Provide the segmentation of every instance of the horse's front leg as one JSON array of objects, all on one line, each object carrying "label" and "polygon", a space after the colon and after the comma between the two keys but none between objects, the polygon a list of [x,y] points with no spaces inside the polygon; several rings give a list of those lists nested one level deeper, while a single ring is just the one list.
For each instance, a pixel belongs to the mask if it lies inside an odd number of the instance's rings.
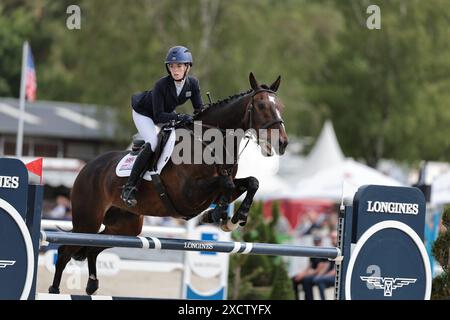
[{"label": "horse's front leg", "polygon": [[237,211],[227,223],[227,225],[222,227],[225,231],[230,231],[234,230],[239,226],[243,226],[247,223],[248,213],[252,204],[254,196],[259,188],[259,184],[258,180],[254,177],[248,177],[246,178],[234,179],[233,182],[235,186],[235,189],[233,193],[232,198],[230,202],[237,198],[245,192],[247,193],[243,201]]},{"label": "horse's front leg", "polygon": [[216,207],[208,210],[203,214],[202,218],[202,222],[207,223],[211,223],[223,225],[227,223],[228,219],[228,213],[227,209],[229,204],[232,200],[233,193],[236,188],[231,177],[227,176],[220,176],[216,177],[214,183],[210,186],[209,190],[213,190],[212,185],[221,191],[216,201]]}]

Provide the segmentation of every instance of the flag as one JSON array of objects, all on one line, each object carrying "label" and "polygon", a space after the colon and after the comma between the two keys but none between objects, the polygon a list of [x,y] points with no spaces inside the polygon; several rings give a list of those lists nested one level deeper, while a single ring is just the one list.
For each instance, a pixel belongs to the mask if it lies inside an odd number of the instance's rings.
[{"label": "flag", "polygon": [[23,149],[23,129],[25,113],[25,100],[27,99],[30,101],[35,101],[36,97],[36,92],[37,88],[35,68],[32,55],[31,50],[27,41],[23,42],[22,59],[21,73],[20,92],[20,110],[17,133],[16,148],[16,157],[21,157]]},{"label": "flag", "polygon": [[42,175],[43,163],[43,158],[39,158],[27,164],[26,165],[27,170],[39,176],[40,178],[40,182],[42,185],[42,181],[43,173]]},{"label": "flag", "polygon": [[31,49],[28,45],[27,55],[26,76],[25,74],[26,88],[26,97],[28,101],[35,101],[36,97],[37,85],[36,78],[35,67],[31,50]]}]

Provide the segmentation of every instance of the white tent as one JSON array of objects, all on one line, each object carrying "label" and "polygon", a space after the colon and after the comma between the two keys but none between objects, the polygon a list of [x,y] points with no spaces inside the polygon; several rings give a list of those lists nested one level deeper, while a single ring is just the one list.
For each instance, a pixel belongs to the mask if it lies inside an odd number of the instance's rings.
[{"label": "white tent", "polygon": [[314,146],[310,152],[306,160],[299,171],[299,177],[304,178],[311,176],[320,171],[333,165],[341,162],[345,160],[345,157],[340,147],[331,121],[327,120],[324,125],[318,138]]},{"label": "white tent", "polygon": [[352,199],[354,194],[360,186],[368,184],[396,186],[401,186],[401,183],[387,176],[376,170],[355,161],[349,158],[317,173],[310,177],[301,180],[293,189],[283,195],[285,198],[296,199],[327,199],[336,201],[340,201],[343,196],[346,199]]}]

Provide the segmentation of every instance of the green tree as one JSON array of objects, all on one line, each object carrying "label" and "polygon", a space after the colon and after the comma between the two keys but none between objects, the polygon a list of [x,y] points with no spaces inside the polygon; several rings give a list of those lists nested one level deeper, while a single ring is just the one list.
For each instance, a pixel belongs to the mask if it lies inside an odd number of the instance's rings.
[{"label": "green tree", "polygon": [[272,290],[270,296],[270,300],[294,300],[295,296],[291,286],[291,281],[288,276],[285,264],[281,259],[280,261],[280,265],[276,268],[274,277]]},{"label": "green tree", "polygon": [[[331,56],[325,67],[329,72],[322,72],[322,76],[317,83],[324,87],[309,98],[316,104],[326,104],[333,120],[344,151],[347,155],[364,158],[370,166],[375,166],[382,157],[400,160],[429,159],[443,159],[449,156],[450,144],[442,140],[449,132],[450,111],[444,106],[448,103],[449,79],[444,74],[450,70],[450,61],[448,35],[450,16],[450,3],[442,1],[394,1],[384,2],[363,1],[333,2],[343,17],[346,26],[339,35],[340,49],[337,53]],[[366,8],[371,4],[378,4],[381,9],[381,30],[369,30],[366,26]]]},{"label": "green tree", "polygon": [[[446,107],[450,100],[450,51],[448,39],[450,3],[442,0],[417,1],[322,0],[318,1],[296,0],[275,1],[271,0],[202,0],[182,1],[136,0],[131,3],[125,0],[68,1],[40,0],[3,0],[0,7],[0,96],[19,96],[21,46],[24,40],[29,39],[36,61],[38,84],[38,99],[68,101],[105,105],[119,111],[119,120],[125,129],[116,132],[127,140],[134,131],[130,113],[130,96],[135,92],[148,89],[166,72],[162,62],[168,48],[176,43],[188,46],[194,54],[193,74],[199,78],[203,92],[210,91],[216,100],[249,89],[248,74],[252,70],[261,82],[270,83],[280,74],[282,82],[278,93],[286,107],[283,115],[289,135],[302,138],[317,136],[326,117],[333,120],[338,137],[346,155],[364,159],[374,167],[381,157],[410,161],[418,159],[445,160],[450,156],[449,126],[450,112]],[[81,30],[67,30],[66,25],[66,7],[75,3],[81,7]],[[377,3],[381,9],[381,30],[369,30],[366,26],[367,6]],[[189,102],[180,112],[192,112]]]},{"label": "green tree", "polygon": [[31,34],[32,27],[31,16],[24,8],[13,10],[7,8],[4,3],[0,3],[0,96],[19,97],[20,85],[22,50],[22,45],[27,36]]},{"label": "green tree", "polygon": [[439,275],[433,279],[432,288],[432,299],[450,299],[450,230],[450,206],[447,206],[444,211],[442,218],[442,222],[444,229],[444,231],[440,233],[433,245],[432,251],[433,255],[440,264],[443,270],[443,272]]},{"label": "green tree", "polygon": [[[294,299],[293,290],[282,257],[262,255],[233,255],[230,260],[229,277],[229,289],[228,291],[230,299]],[[243,228],[233,233],[233,237],[236,241],[270,243],[278,243],[277,239],[277,235],[275,227],[278,221],[279,213],[277,204],[272,209],[272,218],[268,222],[263,218],[262,202],[256,202],[251,208],[247,225]]]}]

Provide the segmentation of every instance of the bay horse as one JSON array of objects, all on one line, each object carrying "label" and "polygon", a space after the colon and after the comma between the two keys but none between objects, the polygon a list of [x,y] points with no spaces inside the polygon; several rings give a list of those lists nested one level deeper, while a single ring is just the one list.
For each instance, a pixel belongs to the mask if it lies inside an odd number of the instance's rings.
[{"label": "bay horse", "polygon": [[[216,209],[207,210],[202,221],[221,223],[222,230],[231,231],[239,225],[244,226],[247,220],[247,215],[258,187],[258,180],[254,177],[236,179],[238,159],[234,158],[233,164],[227,166],[215,163],[190,164],[186,163],[176,164],[170,159],[162,171],[160,177],[173,204],[172,209],[163,202],[152,182],[142,180],[138,187],[137,198],[138,204],[131,209],[120,199],[121,187],[126,183],[126,177],[116,177],[115,168],[119,162],[129,151],[113,151],[99,156],[86,164],[76,178],[71,193],[73,233],[100,233],[110,235],[138,236],[141,232],[144,216],[157,216],[189,219],[205,211],[213,203],[217,203]],[[268,133],[272,130],[277,130],[278,141],[271,141],[271,133],[262,139],[257,133],[257,143],[271,155],[273,150],[280,155],[284,154],[288,141],[281,114],[284,108],[282,101],[276,95],[280,82],[280,76],[270,86],[259,84],[251,72],[249,78],[251,89],[210,105],[194,117],[195,122],[186,126],[190,129],[201,120],[203,130],[207,128],[230,129],[240,129],[244,132],[266,129]],[[96,262],[98,254],[107,248],[63,245],[58,248],[58,255],[53,283],[49,288],[49,293],[59,293],[59,288],[64,268],[71,258],[88,261],[89,277],[85,292],[91,296],[98,288]],[[226,206],[245,192],[246,196],[238,209],[231,219],[227,218]],[[105,228],[101,232],[102,224]]]}]

